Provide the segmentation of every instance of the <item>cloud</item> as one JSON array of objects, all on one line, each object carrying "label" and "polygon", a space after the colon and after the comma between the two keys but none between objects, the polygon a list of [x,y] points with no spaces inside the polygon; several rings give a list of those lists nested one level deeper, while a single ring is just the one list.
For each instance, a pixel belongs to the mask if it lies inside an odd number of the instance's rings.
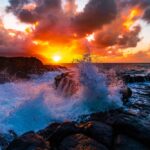
[{"label": "cloud", "polygon": [[[9,50],[5,50],[5,47],[11,47],[11,45],[19,45],[16,48],[16,53],[26,53],[29,49],[23,45],[25,40],[29,43],[30,51],[34,51],[30,49],[36,49],[35,52],[36,54],[36,50],[40,51],[36,46],[36,48],[32,45],[32,41],[38,41],[47,42],[51,46],[56,45],[66,47],[64,46],[74,43],[71,41],[76,41],[76,43],[82,43],[86,36],[90,34],[94,34],[95,40],[90,42],[94,54],[111,55],[115,56],[120,55],[119,48],[123,49],[137,46],[141,39],[139,36],[141,31],[140,25],[133,25],[136,21],[142,18],[148,22],[150,21],[149,9],[150,5],[150,0],[89,0],[82,12],[77,12],[77,7],[76,0],[67,0],[63,8],[61,0],[9,0],[10,5],[7,8],[7,12],[13,13],[21,22],[30,24],[34,26],[31,31],[31,33],[24,39],[19,39],[19,36],[14,37],[10,37],[8,33],[6,37],[1,39],[0,43],[4,44],[0,48],[0,50],[3,49],[3,52],[10,52]],[[5,30],[6,33],[10,31]],[[82,47],[80,44],[78,47]],[[14,49],[11,51],[15,51],[15,47]],[[16,42],[18,44],[13,44]]]},{"label": "cloud", "polygon": [[114,22],[110,24],[105,26],[101,29],[96,32],[95,33],[95,40],[93,42],[94,45],[100,48],[114,47],[115,45],[116,49],[114,50],[117,50],[119,48],[123,48],[136,47],[138,43],[141,39],[139,36],[140,30],[141,32],[141,27],[138,25],[134,26],[129,30],[125,28],[122,24],[123,24],[123,20],[118,17]]},{"label": "cloud", "polygon": [[114,0],[99,0],[101,1],[95,0],[90,0],[88,4],[85,6],[84,11],[76,15],[73,19],[73,25],[75,29],[75,30],[78,34],[83,35],[89,34],[102,27],[103,25],[108,24],[113,20],[115,19],[117,13],[117,9],[116,4]]},{"label": "cloud", "polygon": [[101,1],[94,0],[90,0],[88,4],[85,7],[84,11],[80,13],[76,13],[76,9],[77,7],[75,1],[76,0],[67,0],[67,2],[65,6],[65,11],[63,11],[61,3],[61,0],[47,0],[39,1],[33,0],[32,3],[34,3],[36,7],[35,8],[31,10],[27,10],[25,6],[28,5],[30,1],[26,0],[27,1],[10,0],[10,5],[8,8],[8,10],[13,12],[21,21],[28,23],[33,23],[38,22],[39,24],[35,30],[34,33],[34,37],[40,39],[44,40],[46,39],[53,43],[56,39],[58,43],[63,38],[62,42],[66,41],[67,43],[70,39],[74,38],[74,35],[85,36],[85,35],[95,31],[96,29],[100,28],[104,25],[109,23],[116,17],[117,11],[116,5],[114,0],[99,0]]},{"label": "cloud", "polygon": [[146,10],[143,16],[143,19],[149,23],[150,23],[150,8],[146,9]]},{"label": "cloud", "polygon": [[34,23],[38,20],[38,16],[35,14],[36,15],[32,14],[33,13],[28,10],[21,10],[19,14],[18,15],[18,19],[19,17],[20,21],[27,23]]},{"label": "cloud", "polygon": [[76,13],[77,7],[76,0],[66,0],[66,3],[64,7],[65,11],[67,14],[67,15],[72,16]]},{"label": "cloud", "polygon": [[118,45],[124,48],[132,47],[136,47],[138,42],[140,41],[140,38],[138,36],[141,30],[141,27],[140,26],[136,26],[134,27],[133,28],[133,29],[129,31],[124,33],[120,36],[118,37],[117,42]]},{"label": "cloud", "polygon": [[133,7],[137,6],[141,8],[142,9],[144,9],[150,6],[150,0],[119,0],[119,2],[120,6],[125,7]]},{"label": "cloud", "polygon": [[31,42],[29,42],[29,37],[27,38],[25,38],[25,36],[22,32],[18,32],[14,30],[6,29],[4,27],[2,21],[0,21],[0,38],[1,36],[0,41],[0,55],[10,56],[23,55],[28,55],[27,49],[27,45]]},{"label": "cloud", "polygon": [[140,51],[134,54],[127,55],[129,56],[126,58],[125,57],[126,61],[131,62],[138,62],[149,63],[150,57],[150,50],[146,50],[148,51]]}]

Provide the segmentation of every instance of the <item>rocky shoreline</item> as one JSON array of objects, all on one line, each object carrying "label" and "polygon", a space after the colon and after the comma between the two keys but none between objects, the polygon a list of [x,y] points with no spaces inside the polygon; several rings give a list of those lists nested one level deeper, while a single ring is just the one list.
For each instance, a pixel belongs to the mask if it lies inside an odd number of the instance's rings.
[{"label": "rocky shoreline", "polygon": [[[13,131],[11,131],[7,134],[0,134],[0,150],[65,150],[136,150],[150,150],[150,107],[145,104],[133,104],[128,105],[128,98],[132,96],[132,91],[128,88],[121,91],[122,97],[124,104],[123,108],[108,111],[104,112],[100,112],[94,113],[89,115],[81,116],[78,121],[55,122],[51,124],[45,128],[37,132],[31,131],[19,136]],[[4,83],[13,81],[16,79],[30,79],[30,75],[41,75],[46,72],[51,71],[58,71],[66,68],[59,66],[46,66],[41,63],[38,59],[32,57],[30,58],[16,57],[18,58],[6,58],[0,57],[0,63],[2,64],[0,67],[0,83]],[[73,94],[72,90],[75,92],[78,85],[74,82],[72,74],[68,73],[62,73],[56,77],[54,83],[56,90],[64,89],[65,86],[67,91],[63,91],[69,96]],[[121,78],[127,83],[141,82],[145,81],[145,76],[138,76],[134,77],[129,75],[124,76],[120,75]],[[147,80],[150,79],[148,74]],[[66,86],[66,80],[68,84],[66,88]],[[138,109],[140,111],[134,111]],[[15,76],[15,78],[11,77]]]},{"label": "rocky shoreline", "polygon": [[0,84],[8,82],[11,82],[17,80],[28,80],[30,79],[32,75],[41,75],[45,73],[45,72],[52,71],[58,71],[62,69],[66,69],[67,68],[57,65],[45,65],[38,59],[34,57],[0,57]]},{"label": "rocky shoreline", "polygon": [[139,114],[134,114],[121,108],[122,109],[112,110],[107,112],[91,114],[90,116],[82,116],[82,122],[73,122],[53,123],[44,129],[37,132],[30,131],[20,136],[16,136],[12,142],[7,142],[1,139],[0,142],[1,147],[3,147],[3,150],[129,150],[133,149],[140,150],[148,150],[150,147],[150,119],[146,117],[150,112],[148,109],[144,117],[142,112]]}]

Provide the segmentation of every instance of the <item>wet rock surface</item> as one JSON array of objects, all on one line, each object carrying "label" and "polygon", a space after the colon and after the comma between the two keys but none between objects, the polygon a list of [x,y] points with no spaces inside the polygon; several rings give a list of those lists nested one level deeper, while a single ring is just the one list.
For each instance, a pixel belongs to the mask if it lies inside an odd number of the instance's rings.
[{"label": "wet rock surface", "polygon": [[61,143],[59,147],[59,150],[107,150],[107,148],[103,145],[92,139],[82,134],[76,134],[71,136],[70,136],[64,139]]},{"label": "wet rock surface", "polygon": [[13,141],[12,141],[7,148],[7,150],[49,150],[51,149],[48,142],[43,139],[44,138],[39,135],[33,132],[28,132],[30,133],[27,133],[17,138]]},{"label": "wet rock surface", "polygon": [[123,75],[122,77],[125,82],[128,83],[142,82],[150,81],[150,74],[146,74],[148,75]]},{"label": "wet rock surface", "polygon": [[150,119],[143,117],[142,114],[133,114],[123,109],[119,109],[113,110],[107,112],[91,114],[90,116],[82,116],[82,122],[73,122],[55,123],[51,124],[47,127],[45,129],[41,130],[36,133],[32,132],[26,133],[22,136],[15,138],[8,146],[3,149],[12,150],[52,150],[86,150],[134,150],[132,149],[141,150],[146,150],[150,149]]},{"label": "wet rock surface", "polygon": [[71,96],[75,94],[79,88],[78,89],[78,84],[74,79],[74,74],[71,72],[65,72],[67,73],[63,73],[55,77],[54,85],[56,90],[62,95],[66,97]]},{"label": "wet rock surface", "polygon": [[136,140],[131,137],[130,137],[126,135],[120,135],[122,134],[118,135],[115,139],[114,144],[114,148],[117,150],[148,150],[149,149],[148,146],[143,145],[143,144]]}]

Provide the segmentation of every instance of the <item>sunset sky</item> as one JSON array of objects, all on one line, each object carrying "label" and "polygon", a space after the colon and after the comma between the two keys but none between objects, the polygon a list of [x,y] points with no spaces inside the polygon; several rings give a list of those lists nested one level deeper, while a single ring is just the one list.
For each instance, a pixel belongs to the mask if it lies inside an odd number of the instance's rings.
[{"label": "sunset sky", "polygon": [[66,63],[71,62],[76,59],[80,59],[82,55],[90,51],[93,62],[150,62],[150,0],[0,0],[0,56],[33,56],[37,57],[43,61],[43,63],[48,63],[55,62]]}]

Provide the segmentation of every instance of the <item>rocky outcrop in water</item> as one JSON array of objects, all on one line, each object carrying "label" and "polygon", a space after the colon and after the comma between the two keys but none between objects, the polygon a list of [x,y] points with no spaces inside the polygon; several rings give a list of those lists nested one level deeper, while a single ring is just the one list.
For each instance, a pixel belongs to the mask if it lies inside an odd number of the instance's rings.
[{"label": "rocky outcrop in water", "polygon": [[[150,149],[150,119],[142,116],[142,112],[139,114],[133,114],[122,109],[112,110],[108,112],[100,113],[96,113],[89,116],[82,116],[82,122],[73,122],[55,123],[51,124],[46,128],[37,132],[30,132],[26,133],[21,136],[16,138],[7,146],[6,150],[86,150],[131,150],[135,149],[140,150],[146,150]],[[146,113],[150,113],[150,111]]]},{"label": "rocky outcrop in water", "polygon": [[130,99],[132,95],[132,90],[128,87],[124,87],[126,88],[122,88],[120,91],[120,92],[122,96],[123,97],[121,97],[124,104],[128,102],[129,101],[129,97]]},{"label": "rocky outcrop in water", "polygon": [[71,96],[76,93],[79,88],[77,87],[79,86],[77,82],[76,82],[74,78],[74,74],[73,74],[70,72],[65,72],[67,73],[63,73],[55,77],[54,84],[56,89],[61,95],[66,96]]},{"label": "rocky outcrop in water", "polygon": [[4,57],[0,57],[0,83],[6,83],[4,82],[14,81],[16,79],[29,79],[31,75],[40,75],[44,73],[44,72],[51,71],[55,71],[60,69],[64,67],[59,66],[45,65],[43,65],[43,63],[41,61],[34,57]]},{"label": "rocky outcrop in water", "polygon": [[142,82],[150,81],[150,74],[146,74],[148,75],[123,75],[122,77],[125,82],[128,83]]}]

